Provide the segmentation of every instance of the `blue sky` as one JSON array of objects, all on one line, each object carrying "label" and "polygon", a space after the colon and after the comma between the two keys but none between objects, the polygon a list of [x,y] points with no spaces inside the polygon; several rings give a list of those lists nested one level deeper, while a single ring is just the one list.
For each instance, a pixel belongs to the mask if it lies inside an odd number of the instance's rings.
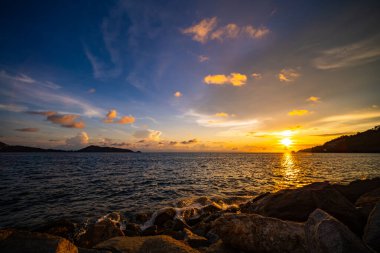
[{"label": "blue sky", "polygon": [[[281,151],[287,148],[297,149],[319,144],[337,135],[357,132],[380,124],[380,90],[378,69],[380,56],[379,1],[61,1],[1,1],[0,72],[0,141],[12,144],[71,149],[91,144],[123,147],[148,151],[251,151],[256,152]],[[292,145],[283,145],[285,138]]]}]

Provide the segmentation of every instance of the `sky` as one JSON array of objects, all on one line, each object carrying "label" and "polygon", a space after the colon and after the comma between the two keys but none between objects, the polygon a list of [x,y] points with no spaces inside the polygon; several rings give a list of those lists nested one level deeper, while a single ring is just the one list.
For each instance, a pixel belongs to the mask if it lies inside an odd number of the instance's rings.
[{"label": "sky", "polygon": [[145,151],[282,152],[315,146],[342,135],[348,135],[380,125],[380,1],[235,1],[84,1],[25,1],[13,0],[0,2],[0,141],[8,144],[71,150],[91,145],[111,146]]}]

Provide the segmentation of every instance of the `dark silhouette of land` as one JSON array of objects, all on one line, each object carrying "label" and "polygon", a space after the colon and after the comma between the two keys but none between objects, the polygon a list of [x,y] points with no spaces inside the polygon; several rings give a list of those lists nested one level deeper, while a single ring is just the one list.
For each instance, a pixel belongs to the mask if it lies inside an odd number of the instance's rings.
[{"label": "dark silhouette of land", "polygon": [[44,149],[40,148],[23,146],[15,145],[8,145],[4,143],[0,142],[0,152],[104,152],[111,153],[109,152],[116,153],[140,153],[140,151],[135,152],[129,149],[116,148],[112,147],[102,147],[93,145],[80,149],[76,151],[69,151],[54,149]]},{"label": "dark silhouette of land", "polygon": [[300,152],[323,153],[380,153],[380,125],[373,128],[364,132],[360,132],[354,135],[344,135],[342,136],[327,142],[323,145],[301,150],[297,151]]}]

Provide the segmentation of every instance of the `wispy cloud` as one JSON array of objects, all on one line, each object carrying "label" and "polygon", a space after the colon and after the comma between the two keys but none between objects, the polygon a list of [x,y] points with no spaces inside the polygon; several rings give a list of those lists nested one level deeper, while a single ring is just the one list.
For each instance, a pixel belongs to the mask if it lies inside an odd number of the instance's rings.
[{"label": "wispy cloud", "polygon": [[40,130],[37,128],[18,128],[20,129],[15,129],[15,131],[26,132],[37,132]]},{"label": "wispy cloud", "polygon": [[94,88],[90,88],[88,91],[88,93],[95,93],[96,91],[96,89]]},{"label": "wispy cloud", "polygon": [[286,69],[282,69],[278,75],[278,79],[282,82],[292,82],[296,80],[300,75],[300,74],[297,70],[290,68]]},{"label": "wispy cloud", "polygon": [[258,73],[252,73],[251,76],[255,79],[257,80],[262,79],[262,74]]},{"label": "wispy cloud", "polygon": [[348,114],[336,115],[323,118],[318,121],[320,122],[343,122],[352,121],[363,120],[379,118],[380,116],[380,112],[363,112],[361,113],[356,113]]},{"label": "wispy cloud", "polygon": [[380,35],[372,38],[364,40],[351,44],[326,50],[320,53],[320,55],[316,58],[313,61],[314,66],[319,69],[326,70],[342,68],[360,65],[372,62],[380,58]]},{"label": "wispy cloud", "polygon": [[201,43],[205,43],[211,40],[216,40],[223,41],[226,39],[234,39],[243,36],[254,39],[258,39],[263,37],[271,31],[268,28],[263,26],[259,27],[255,27],[251,25],[244,26],[240,26],[234,23],[230,23],[226,25],[218,27],[218,19],[215,17],[212,18],[206,18],[202,20],[198,23],[194,25],[182,30],[182,33],[192,36],[192,39]]},{"label": "wispy cloud", "polygon": [[63,127],[70,128],[78,128],[80,129],[85,127],[85,123],[81,120],[76,120],[80,117],[79,115],[71,114],[60,114],[56,112],[52,111],[29,111],[28,114],[42,115],[46,117],[46,120],[59,125]]},{"label": "wispy cloud", "polygon": [[26,106],[10,104],[0,104],[0,110],[3,110],[13,112],[23,112],[27,110],[27,107]]},{"label": "wispy cloud", "polygon": [[320,97],[312,96],[310,96],[307,100],[307,101],[312,102],[319,102],[320,101]]},{"label": "wispy cloud", "polygon": [[216,85],[220,85],[229,84],[233,86],[242,86],[246,83],[247,79],[247,76],[243,74],[237,73],[232,73],[229,75],[220,74],[214,75],[208,75],[205,77],[204,78],[204,82],[207,84]]},{"label": "wispy cloud", "polygon": [[219,112],[214,115],[217,117],[229,117],[229,114],[224,112]]},{"label": "wispy cloud", "polygon": [[289,112],[288,113],[289,116],[304,116],[310,114],[310,111],[309,111],[305,109],[297,109],[293,110]]},{"label": "wispy cloud", "polygon": [[198,113],[192,110],[190,110],[184,115],[190,117],[195,118],[195,120],[200,126],[209,127],[215,127],[220,128],[227,127],[225,128],[232,127],[244,127],[257,125],[260,121],[256,119],[239,119],[228,117],[222,117],[214,115],[210,115]]},{"label": "wispy cloud", "polygon": [[199,141],[196,139],[189,139],[191,140],[183,141],[180,143],[186,145],[192,144],[195,144]]},{"label": "wispy cloud", "polygon": [[204,62],[209,61],[209,57],[207,56],[202,55],[198,56],[199,63],[200,62]]}]

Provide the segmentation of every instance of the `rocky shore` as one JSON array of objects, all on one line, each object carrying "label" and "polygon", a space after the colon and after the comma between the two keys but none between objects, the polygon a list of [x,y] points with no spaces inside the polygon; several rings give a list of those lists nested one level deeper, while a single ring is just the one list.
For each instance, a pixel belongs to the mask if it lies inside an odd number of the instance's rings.
[{"label": "rocky shore", "polygon": [[122,220],[119,213],[112,213],[87,226],[85,230],[78,232],[77,224],[64,220],[46,224],[33,231],[25,231],[8,228],[0,230],[0,252],[60,252],[102,253],[109,252],[136,253],[141,252],[162,253],[171,252],[175,253],[198,252],[208,253],[257,252],[332,252],[380,252],[380,178],[358,180],[346,185],[336,185],[325,182],[315,183],[296,189],[289,189],[260,195],[255,198],[238,205],[229,205],[225,203],[215,203],[206,198],[198,198],[190,209],[179,203],[174,207],[170,207],[151,213],[139,213]]}]

